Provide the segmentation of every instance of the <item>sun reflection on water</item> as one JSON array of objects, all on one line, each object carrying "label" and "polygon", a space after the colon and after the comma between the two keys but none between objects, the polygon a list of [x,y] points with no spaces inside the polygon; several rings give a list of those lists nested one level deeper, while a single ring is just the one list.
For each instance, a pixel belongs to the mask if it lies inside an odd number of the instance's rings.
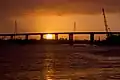
[{"label": "sun reflection on water", "polygon": [[45,74],[44,75],[46,80],[53,80],[55,70],[54,72],[54,55],[51,53],[47,54],[49,53],[46,53],[46,58],[44,63],[45,65]]}]

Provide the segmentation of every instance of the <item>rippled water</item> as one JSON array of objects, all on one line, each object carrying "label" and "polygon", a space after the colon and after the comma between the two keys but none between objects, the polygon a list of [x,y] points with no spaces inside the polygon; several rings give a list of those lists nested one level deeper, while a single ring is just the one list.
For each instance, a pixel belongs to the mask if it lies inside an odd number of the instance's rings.
[{"label": "rippled water", "polygon": [[8,46],[1,46],[0,53],[0,80],[119,80],[120,78],[120,47],[104,47],[85,45],[74,46],[64,45],[10,45]]}]

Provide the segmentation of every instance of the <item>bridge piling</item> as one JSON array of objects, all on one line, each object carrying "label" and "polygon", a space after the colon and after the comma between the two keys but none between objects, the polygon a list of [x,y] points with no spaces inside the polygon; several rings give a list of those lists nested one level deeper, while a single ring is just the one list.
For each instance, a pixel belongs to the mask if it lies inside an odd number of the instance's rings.
[{"label": "bridge piling", "polygon": [[10,40],[13,40],[14,38],[14,36],[12,34],[10,37]]},{"label": "bridge piling", "polygon": [[25,40],[28,40],[29,39],[29,35],[25,35]]},{"label": "bridge piling", "polygon": [[94,33],[90,33],[90,43],[93,43],[94,41]]},{"label": "bridge piling", "polygon": [[40,35],[40,40],[41,40],[45,39],[42,37],[45,35],[41,34]]},{"label": "bridge piling", "polygon": [[55,34],[55,40],[58,40],[58,34]]},{"label": "bridge piling", "polygon": [[70,33],[69,36],[70,45],[73,45],[73,33]]}]

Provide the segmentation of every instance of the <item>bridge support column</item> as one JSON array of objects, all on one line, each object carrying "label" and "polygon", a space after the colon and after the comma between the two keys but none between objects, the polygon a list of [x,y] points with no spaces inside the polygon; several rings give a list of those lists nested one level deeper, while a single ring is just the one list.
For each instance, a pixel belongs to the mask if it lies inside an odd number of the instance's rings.
[{"label": "bridge support column", "polygon": [[14,38],[14,36],[12,34],[10,37],[10,40],[13,40]]},{"label": "bridge support column", "polygon": [[73,45],[73,33],[70,33],[69,35],[69,39],[70,45]]},{"label": "bridge support column", "polygon": [[58,34],[55,34],[55,40],[58,40]]},{"label": "bridge support column", "polygon": [[29,36],[30,35],[25,35],[25,40],[28,40]]},{"label": "bridge support column", "polygon": [[43,34],[40,34],[40,40],[41,40],[45,39],[43,38]]},{"label": "bridge support column", "polygon": [[90,43],[93,43],[94,41],[94,33],[91,33],[90,36]]}]

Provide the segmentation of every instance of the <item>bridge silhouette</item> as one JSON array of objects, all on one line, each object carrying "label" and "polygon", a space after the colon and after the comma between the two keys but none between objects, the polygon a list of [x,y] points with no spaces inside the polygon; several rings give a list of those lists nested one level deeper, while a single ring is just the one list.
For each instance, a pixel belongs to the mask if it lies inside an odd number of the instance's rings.
[{"label": "bridge silhouette", "polygon": [[120,34],[120,32],[52,32],[50,33],[24,33],[10,34],[0,34],[0,37],[8,37],[9,36],[11,40],[14,40],[14,37],[19,36],[25,36],[25,40],[29,40],[29,36],[33,35],[34,36],[39,35],[40,37],[39,41],[40,40],[41,40],[45,39],[42,37],[46,34],[51,34],[55,35],[55,40],[58,40],[59,34],[68,34],[69,36],[69,40],[72,41],[73,41],[73,36],[76,34],[82,34],[80,35],[84,34],[88,34],[90,37],[89,38],[90,42],[94,42],[94,36],[97,34]]}]

